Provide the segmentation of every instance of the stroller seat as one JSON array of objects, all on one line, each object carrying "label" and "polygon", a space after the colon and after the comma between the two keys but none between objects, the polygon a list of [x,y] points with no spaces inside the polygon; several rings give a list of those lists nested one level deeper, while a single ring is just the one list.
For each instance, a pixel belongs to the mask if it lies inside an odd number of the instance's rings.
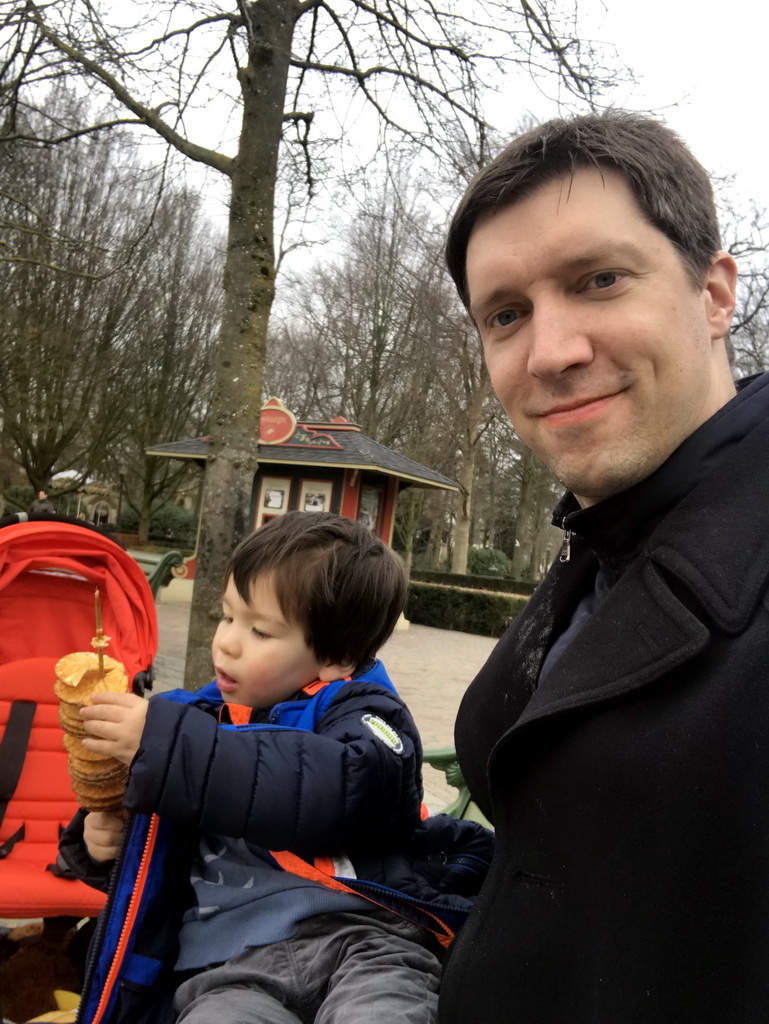
[{"label": "stroller seat", "polygon": [[0,856],[5,855],[0,867],[0,907],[3,917],[16,918],[59,916],[96,916],[104,905],[105,895],[78,881],[59,878],[46,868],[56,860],[60,830],[71,820],[78,808],[69,781],[66,752],[63,747],[58,716],[58,701],[53,692],[55,657],[21,659],[0,667],[0,730],[5,734],[12,708],[23,688],[23,703],[33,703],[34,715],[22,767],[12,799],[8,803],[0,830]]},{"label": "stroller seat", "polygon": [[87,651],[95,631],[94,590],[99,588],[104,632],[112,638],[107,653],[123,663],[135,689],[141,690],[151,675],[152,662],[157,649],[157,625],[154,600],[144,574],[129,555],[109,537],[82,524],[48,518],[0,527],[0,918],[28,918],[97,915],[104,903],[104,895],[76,880],[58,876],[48,868],[57,862],[59,832],[75,814],[78,805],[72,792],[54,688],[56,661],[77,649]]}]

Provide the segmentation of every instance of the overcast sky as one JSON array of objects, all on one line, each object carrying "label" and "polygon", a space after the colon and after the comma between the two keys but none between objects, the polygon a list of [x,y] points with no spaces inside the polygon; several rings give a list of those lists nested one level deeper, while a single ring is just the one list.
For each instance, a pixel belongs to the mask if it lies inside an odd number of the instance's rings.
[{"label": "overcast sky", "polygon": [[[579,13],[582,35],[615,47],[618,58],[634,72],[636,80],[603,97],[614,105],[652,111],[682,135],[700,161],[716,176],[735,176],[734,203],[746,209],[748,198],[769,211],[769,130],[767,126],[769,83],[769,3],[765,0],[734,0],[716,5],[710,0],[580,0]],[[554,99],[528,83],[511,77],[509,85],[487,107],[487,117],[499,130],[513,132],[527,113],[539,121],[560,113]],[[204,187],[209,211],[221,222],[226,218],[227,190],[224,182],[216,182],[210,174]],[[213,109],[206,109],[195,126],[203,144],[218,145],[222,122]],[[348,125],[354,137],[364,138],[360,124]],[[237,114],[229,129],[237,132]],[[556,0],[567,6],[571,0]]]},{"label": "overcast sky", "polygon": [[[769,6],[765,0],[737,0],[716,4],[709,0],[605,0],[582,0],[579,16],[586,36],[615,45],[619,58],[635,72],[637,84],[622,87],[612,95],[612,104],[636,109],[652,109],[681,135],[709,172],[722,176],[734,174],[741,193],[769,209],[769,131],[767,127],[769,104]],[[532,97],[533,113],[539,117],[553,116],[554,107],[540,98]]]}]

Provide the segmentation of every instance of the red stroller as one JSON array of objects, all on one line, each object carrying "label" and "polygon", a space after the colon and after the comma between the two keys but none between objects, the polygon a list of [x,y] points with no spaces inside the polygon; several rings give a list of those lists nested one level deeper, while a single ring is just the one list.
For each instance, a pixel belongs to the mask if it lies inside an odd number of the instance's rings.
[{"label": "red stroller", "polygon": [[78,521],[43,515],[37,517],[7,516],[0,524],[0,918],[35,918],[60,916],[96,916],[106,897],[80,882],[55,874],[60,831],[78,809],[71,789],[53,685],[55,664],[64,654],[89,649],[94,630],[94,589],[99,588],[104,632],[112,639],[107,654],[123,663],[137,693],[151,682],[152,662],[157,649],[157,622],[153,595],[140,567],[114,540]]}]

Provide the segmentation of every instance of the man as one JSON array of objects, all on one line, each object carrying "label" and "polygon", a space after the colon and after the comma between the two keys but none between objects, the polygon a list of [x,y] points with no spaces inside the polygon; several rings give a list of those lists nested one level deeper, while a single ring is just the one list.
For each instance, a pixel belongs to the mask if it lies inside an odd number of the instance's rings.
[{"label": "man", "polygon": [[726,354],[736,281],[735,262],[722,249],[709,179],[673,132],[642,116],[613,112],[545,124],[516,140],[472,182],[452,221],[447,248],[448,266],[479,331],[493,385],[518,434],[569,488],[554,514],[565,535],[560,557],[467,692],[457,719],[458,756],[474,798],[497,829],[497,851],[483,891],[447,965],[441,1001],[441,1024],[749,1024],[769,1021],[769,375],[760,375],[736,391]]},{"label": "man", "polygon": [[45,489],[41,489],[38,493],[38,496],[32,502],[28,510],[28,514],[53,513],[54,508],[48,497],[48,495]]}]

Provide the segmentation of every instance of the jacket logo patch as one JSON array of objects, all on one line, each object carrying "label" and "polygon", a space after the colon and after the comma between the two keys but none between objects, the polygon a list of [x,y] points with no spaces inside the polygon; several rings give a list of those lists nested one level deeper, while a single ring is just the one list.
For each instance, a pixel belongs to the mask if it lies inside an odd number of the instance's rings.
[{"label": "jacket logo patch", "polygon": [[380,740],[397,754],[401,754],[404,749],[403,743],[400,737],[391,726],[379,717],[371,714],[365,714],[362,718],[363,724]]}]

